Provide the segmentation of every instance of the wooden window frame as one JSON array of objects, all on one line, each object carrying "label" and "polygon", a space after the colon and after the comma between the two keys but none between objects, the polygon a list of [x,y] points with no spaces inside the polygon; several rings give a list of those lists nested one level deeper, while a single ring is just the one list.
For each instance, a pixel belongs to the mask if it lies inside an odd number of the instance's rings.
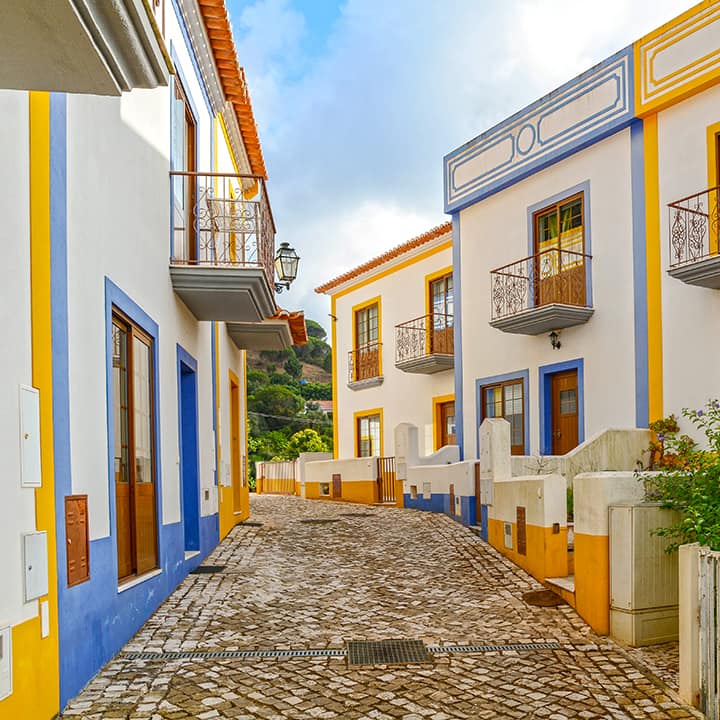
[{"label": "wooden window frame", "polygon": [[[522,415],[522,421],[521,425],[522,431],[522,440],[520,444],[512,445],[512,429],[511,432],[511,455],[525,455],[526,435],[526,430],[525,426],[526,420],[526,396],[525,379],[521,377],[511,379],[493,383],[489,383],[480,387],[480,393],[481,415],[482,420],[486,419],[486,401],[485,394],[487,390],[498,388],[502,388],[502,394],[501,401],[503,412],[505,400],[504,388],[509,386],[520,385],[522,393],[521,401]],[[501,417],[505,419],[505,414],[496,417]]]},{"label": "wooden window frame", "polygon": [[548,205],[533,213],[533,255],[540,253],[539,222],[540,217],[546,215],[554,208],[557,218],[558,235],[556,248],[560,249],[561,232],[560,229],[560,207],[579,199],[582,216],[582,248],[581,252],[585,254],[586,240],[585,225],[587,220],[585,210],[584,191],[580,191],[566,197],[559,201]]},{"label": "wooden window frame", "polygon": [[361,442],[360,423],[364,420],[377,417],[379,426],[379,441],[378,456],[383,456],[383,413],[381,409],[375,409],[373,410],[360,412],[355,414],[354,419],[355,449],[355,458],[368,457],[373,457],[377,455],[372,451],[376,448],[371,448],[371,455],[366,456],[360,455],[361,447]]},{"label": "wooden window frame", "polygon": [[[173,102],[180,101],[184,104],[185,121],[187,125],[187,168],[172,168],[176,171],[197,172],[197,161],[196,154],[198,130],[197,122],[191,106],[188,100],[188,95],[176,71],[173,82]],[[197,199],[196,187],[198,177],[191,175],[184,177],[183,182],[188,184],[188,196],[187,200],[189,207],[184,209],[188,215],[185,229],[188,255],[187,259],[190,264],[197,262],[197,254],[194,210]],[[170,151],[174,156],[174,146]],[[175,202],[174,189],[173,191],[173,203]],[[173,138],[173,143],[177,142],[177,138]]]},{"label": "wooden window frame", "polygon": [[[159,569],[159,529],[156,425],[157,411],[155,399],[156,383],[155,371],[156,355],[156,346],[155,339],[141,328],[129,317],[113,304],[111,314],[111,333],[114,325],[123,328],[127,334],[127,392],[128,454],[127,460],[130,501],[130,532],[132,573],[117,578],[120,585]],[[155,566],[138,573],[137,535],[137,526],[135,510],[136,463],[135,452],[135,432],[134,365],[133,338],[139,338],[149,349],[149,382],[150,424],[151,472],[154,494],[153,508],[155,520]],[[114,438],[109,451],[114,452]],[[118,432],[118,428],[114,428],[114,433]]]},{"label": "wooden window frame", "polygon": [[[352,308],[352,355],[354,359],[352,374],[352,380],[356,382],[360,380],[369,379],[373,377],[382,377],[382,316],[381,297],[377,296]],[[362,313],[368,313],[373,307],[377,307],[377,339],[361,345],[359,341],[358,320]],[[363,349],[366,351],[365,356],[371,358],[371,362],[375,363],[374,367],[370,367],[376,374],[370,375],[361,370],[361,357]],[[376,359],[372,360],[373,353],[377,353]],[[372,350],[374,345],[377,350]]]}]

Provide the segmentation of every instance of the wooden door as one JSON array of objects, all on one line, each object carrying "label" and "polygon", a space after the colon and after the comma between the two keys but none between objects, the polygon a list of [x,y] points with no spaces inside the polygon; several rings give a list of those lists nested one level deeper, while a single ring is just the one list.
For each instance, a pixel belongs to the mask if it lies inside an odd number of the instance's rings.
[{"label": "wooden door", "polygon": [[456,444],[455,404],[453,400],[449,402],[441,403],[438,408],[440,435],[440,447]]},{"label": "wooden door", "polygon": [[578,443],[578,393],[577,370],[572,370],[551,375],[551,408],[552,455],[563,455],[576,447]]},{"label": "wooden door", "polygon": [[231,466],[231,480],[233,495],[233,511],[237,513],[241,511],[242,507],[242,495],[241,470],[240,465],[241,461],[240,442],[240,417],[239,384],[235,380],[231,378],[230,383],[230,404],[231,456],[230,460]]}]

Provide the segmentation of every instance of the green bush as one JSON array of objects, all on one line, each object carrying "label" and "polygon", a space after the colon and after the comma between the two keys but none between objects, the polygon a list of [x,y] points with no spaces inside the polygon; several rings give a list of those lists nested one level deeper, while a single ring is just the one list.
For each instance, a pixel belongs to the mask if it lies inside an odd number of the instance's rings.
[{"label": "green bush", "polygon": [[701,410],[683,409],[683,416],[692,422],[694,426],[704,434],[708,449],[700,449],[692,439],[679,433],[677,419],[671,416],[656,424],[656,456],[654,464],[659,470],[657,475],[644,478],[646,500],[660,502],[663,507],[676,510],[681,514],[678,524],[653,531],[658,535],[665,537],[669,540],[668,552],[674,551],[682,544],[697,542],[714,550],[720,550],[720,401],[711,399]]}]

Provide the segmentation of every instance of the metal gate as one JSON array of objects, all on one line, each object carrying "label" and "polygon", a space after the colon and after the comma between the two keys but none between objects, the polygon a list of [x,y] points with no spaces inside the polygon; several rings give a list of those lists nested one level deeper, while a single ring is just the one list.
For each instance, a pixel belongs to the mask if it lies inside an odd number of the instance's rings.
[{"label": "metal gate", "polygon": [[699,552],[700,573],[699,577],[700,603],[700,655],[701,709],[709,720],[720,720],[720,675],[718,625],[720,610],[720,553],[703,548]]},{"label": "metal gate", "polygon": [[260,469],[260,485],[262,494],[272,494],[293,495],[295,492],[295,485],[296,465],[295,461],[268,461],[259,463]]},{"label": "metal gate", "polygon": [[391,457],[378,457],[377,463],[378,502],[385,503],[396,502],[395,489],[396,472],[395,465],[395,456]]}]

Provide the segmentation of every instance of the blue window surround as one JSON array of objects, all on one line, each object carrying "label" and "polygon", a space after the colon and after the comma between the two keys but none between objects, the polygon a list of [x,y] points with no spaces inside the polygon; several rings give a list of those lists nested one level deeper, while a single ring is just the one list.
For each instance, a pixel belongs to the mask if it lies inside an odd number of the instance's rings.
[{"label": "blue window surround", "polygon": [[454,311],[454,382],[456,421],[456,439],[460,452],[460,460],[464,460],[464,430],[463,397],[462,330],[462,302],[461,279],[461,254],[460,221],[459,213],[453,213],[452,218],[452,243]]},{"label": "blue window surround", "polygon": [[476,379],[475,383],[476,391],[476,411],[477,457],[480,457],[480,426],[482,422],[482,405],[483,399],[481,393],[482,387],[508,381],[523,379],[523,403],[524,425],[524,455],[530,455],[530,423],[529,410],[530,406],[529,399],[530,390],[529,385],[529,369],[526,369],[518,371]]},{"label": "blue window surround", "polygon": [[[584,252],[588,255],[592,255],[591,226],[590,181],[587,180],[574,186],[557,193],[539,202],[535,203],[527,208],[528,250],[528,256],[534,255],[535,251],[534,235],[535,231],[534,222],[534,214],[550,206],[561,202],[565,199],[583,192]],[[586,277],[586,301],[591,308],[593,306],[592,287],[592,260],[587,258],[585,267]]]},{"label": "blue window surround", "polygon": [[578,392],[578,444],[584,443],[585,435],[584,410],[584,358],[580,358],[566,361],[539,367],[539,424],[540,455],[552,455],[552,419],[551,376],[560,372],[572,370],[577,370]]},{"label": "blue window surround", "polygon": [[[113,309],[117,309],[153,339],[151,353],[153,388],[154,462],[153,479],[155,484],[157,528],[161,526],[162,510],[162,498],[160,436],[160,410],[158,360],[159,338],[159,329],[157,323],[138,305],[106,276],[105,282],[106,352],[107,428],[108,432],[108,469],[110,520],[111,536],[115,536],[116,518],[116,510],[114,460],[112,453],[115,435],[113,409],[112,346],[112,319]],[[162,568],[164,548],[158,536],[158,566]],[[117,578],[117,554],[115,553],[113,563],[114,572]]]}]

